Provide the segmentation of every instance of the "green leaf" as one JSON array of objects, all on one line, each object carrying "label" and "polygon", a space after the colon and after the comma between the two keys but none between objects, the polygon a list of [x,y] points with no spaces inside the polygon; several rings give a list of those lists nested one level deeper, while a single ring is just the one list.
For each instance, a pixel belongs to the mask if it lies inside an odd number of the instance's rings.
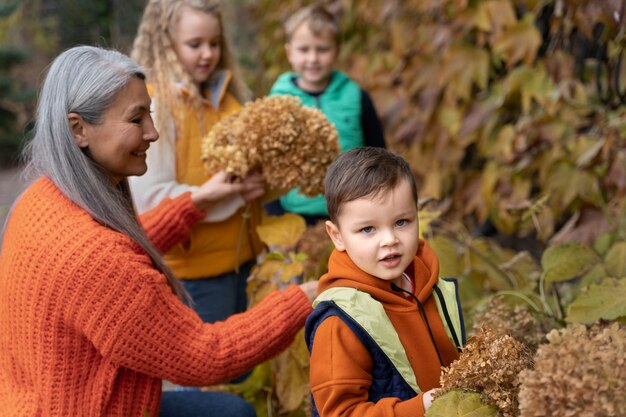
[{"label": "green leaf", "polygon": [[607,253],[605,259],[605,265],[609,276],[620,278],[626,277],[626,242],[618,242],[611,247]]},{"label": "green leaf", "polygon": [[596,252],[601,255],[605,255],[608,251],[613,243],[615,239],[615,235],[612,233],[602,233],[594,240],[593,247]]},{"label": "green leaf", "polygon": [[570,280],[584,274],[601,260],[594,250],[585,245],[577,243],[564,243],[557,245],[548,247],[542,255],[541,263],[543,270],[543,275],[546,282],[558,282]]},{"label": "green leaf", "polygon": [[579,286],[582,290],[592,284],[597,283],[609,276],[603,263],[598,263],[585,274],[581,278]]},{"label": "green leaf", "polygon": [[592,284],[588,289],[584,291],[570,304],[567,315],[567,321],[590,324],[600,319],[613,320],[626,316],[626,280],[623,279],[607,278],[599,284]]},{"label": "green leaf", "polygon": [[425,412],[425,417],[495,417],[498,413],[497,408],[486,404],[481,400],[479,393],[459,390],[451,390],[442,396],[437,398],[433,401],[432,406]]}]

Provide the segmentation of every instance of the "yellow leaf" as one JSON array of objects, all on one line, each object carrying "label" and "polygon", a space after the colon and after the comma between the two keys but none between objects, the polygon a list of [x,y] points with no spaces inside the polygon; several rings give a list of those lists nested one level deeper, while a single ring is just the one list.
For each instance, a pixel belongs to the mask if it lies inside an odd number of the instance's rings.
[{"label": "yellow leaf", "polygon": [[513,161],[515,156],[514,153],[513,146],[516,136],[515,128],[510,124],[505,124],[498,133],[495,141],[492,145],[493,149],[490,153],[496,157],[498,161],[500,161],[509,164]]},{"label": "yellow leaf", "polygon": [[541,35],[536,28],[532,14],[528,14],[516,24],[504,31],[493,40],[493,47],[494,53],[502,55],[507,66],[511,67],[518,62],[522,61],[528,65],[532,64],[536,57],[537,53],[542,41]]},{"label": "yellow leaf", "polygon": [[521,95],[522,107],[524,113],[528,113],[531,108],[531,104],[533,99],[539,103],[545,105],[553,91],[554,86],[542,66],[531,67],[524,65],[510,71],[505,80],[503,86],[506,96],[510,98],[517,94]]},{"label": "yellow leaf", "polygon": [[295,338],[292,346],[277,357],[273,362],[276,381],[276,394],[278,398],[282,412],[289,412],[297,409],[301,404],[309,395],[309,381],[308,366],[302,365],[309,365],[301,362],[301,353],[306,347],[302,330]]},{"label": "yellow leaf", "polygon": [[455,24],[457,23],[461,26],[467,29],[477,29],[484,32],[488,32],[492,30],[492,26],[487,9],[484,7],[478,7],[476,8],[468,8],[458,13],[455,19]]},{"label": "yellow leaf", "polygon": [[469,99],[472,97],[472,85],[473,83],[481,89],[485,88],[488,80],[489,58],[489,54],[484,50],[480,48],[465,46],[451,46],[445,53],[443,63],[439,65],[439,69],[442,85],[453,91],[458,98]]},{"label": "yellow leaf", "polygon": [[421,194],[428,197],[431,197],[437,200],[441,199],[443,196],[443,180],[440,167],[431,167],[431,168],[426,176],[424,186],[422,187]]},{"label": "yellow leaf", "polygon": [[306,224],[303,217],[290,213],[280,216],[270,216],[264,217],[262,223],[257,228],[257,232],[261,240],[270,247],[275,246],[283,248],[289,248],[295,246],[298,241],[306,229]]},{"label": "yellow leaf", "polygon": [[440,261],[440,276],[446,278],[455,278],[459,277],[461,272],[457,250],[453,242],[449,239],[443,236],[434,236],[433,238],[428,240],[428,242]]},{"label": "yellow leaf", "polygon": [[478,6],[482,13],[485,13],[489,16],[491,29],[494,33],[496,35],[505,28],[514,25],[517,21],[515,11],[510,1],[492,0],[490,1],[482,1]]},{"label": "yellow leaf", "polygon": [[269,259],[265,259],[263,262],[255,266],[253,270],[251,275],[255,278],[266,281],[270,280],[282,269],[284,265],[282,261]]},{"label": "yellow leaf", "polygon": [[499,172],[500,170],[499,166],[493,161],[488,161],[483,170],[481,181],[481,193],[486,204],[489,207],[493,205],[494,195],[494,191],[501,173]]},{"label": "yellow leaf", "polygon": [[440,218],[441,212],[440,210],[428,211],[424,210],[420,210],[418,214],[419,224],[419,237],[422,238],[426,235],[430,234],[431,229],[430,224]]},{"label": "yellow leaf", "polygon": [[303,262],[299,261],[295,261],[295,262],[287,264],[283,264],[282,267],[283,267],[280,276],[280,280],[286,283],[290,282],[296,277],[302,274],[304,269]]}]

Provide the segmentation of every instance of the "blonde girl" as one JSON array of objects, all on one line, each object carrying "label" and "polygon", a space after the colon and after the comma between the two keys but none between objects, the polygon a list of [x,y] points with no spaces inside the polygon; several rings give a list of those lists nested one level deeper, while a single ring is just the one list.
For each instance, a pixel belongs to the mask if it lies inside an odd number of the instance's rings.
[{"label": "blonde girl", "polygon": [[[225,37],[222,16],[215,0],[150,0],[145,10],[133,48],[132,57],[147,70],[149,88],[154,104],[155,123],[162,139],[148,153],[148,172],[142,177],[129,180],[138,212],[150,209],[166,198],[171,198],[200,186],[208,179],[200,157],[201,143],[203,137],[216,122],[240,109],[242,103],[251,95],[237,75],[233,58]],[[260,217],[260,207],[257,198],[265,192],[264,178],[259,174],[253,174],[242,180],[246,186],[244,191],[219,200],[212,208],[205,219],[192,229],[190,238],[165,255],[168,265],[183,282],[186,289],[195,303],[194,308],[204,321],[213,323],[246,309],[246,281],[256,255],[262,248],[254,229]]]}]

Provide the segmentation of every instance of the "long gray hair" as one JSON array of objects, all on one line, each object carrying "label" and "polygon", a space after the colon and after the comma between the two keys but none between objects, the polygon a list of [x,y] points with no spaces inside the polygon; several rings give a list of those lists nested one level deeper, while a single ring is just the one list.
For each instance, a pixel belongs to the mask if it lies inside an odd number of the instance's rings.
[{"label": "long gray hair", "polygon": [[71,200],[86,211],[99,223],[128,236],[143,248],[151,259],[155,268],[164,274],[173,290],[181,299],[189,301],[189,297],[181,283],[165,263],[140,226],[133,207],[127,180],[123,180],[114,186],[108,174],[77,145],[68,120],[68,113],[77,113],[88,123],[96,125],[102,123],[104,113],[113,103],[117,95],[134,76],[145,80],[144,72],[138,64],[120,52],[89,46],[78,46],[65,51],[56,58],[50,67],[40,93],[34,136],[25,149],[24,154],[27,161],[26,174],[33,179],[45,174]]}]

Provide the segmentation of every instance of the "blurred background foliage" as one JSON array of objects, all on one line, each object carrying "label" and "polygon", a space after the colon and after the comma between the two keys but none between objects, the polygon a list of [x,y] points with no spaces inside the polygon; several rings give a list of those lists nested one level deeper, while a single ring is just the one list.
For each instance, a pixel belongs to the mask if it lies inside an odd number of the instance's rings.
[{"label": "blurred background foliage", "polygon": [[[338,66],[370,92],[383,123],[388,147],[408,159],[419,183],[422,233],[440,256],[442,275],[460,277],[463,303],[471,326],[473,312],[486,304],[491,295],[505,296],[511,304],[521,304],[558,326],[570,321],[624,320],[626,305],[626,180],[626,0],[333,0],[323,1],[342,23],[342,42]],[[33,117],[34,97],[44,67],[61,50],[79,43],[113,47],[129,52],[145,0],[26,0],[0,5],[0,164],[10,162]],[[227,32],[239,58],[242,75],[258,97],[266,94],[279,73],[289,69],[285,55],[282,22],[295,10],[311,1],[231,0],[223,3]],[[270,243],[271,251],[258,267],[249,288],[254,301],[270,290],[301,279],[315,278],[323,271],[330,246],[321,227],[307,230],[290,216],[273,227],[288,232],[286,241]],[[306,415],[308,411],[307,352],[301,339],[277,360],[262,366],[243,385],[220,388],[242,394],[255,403],[260,415]]]}]

